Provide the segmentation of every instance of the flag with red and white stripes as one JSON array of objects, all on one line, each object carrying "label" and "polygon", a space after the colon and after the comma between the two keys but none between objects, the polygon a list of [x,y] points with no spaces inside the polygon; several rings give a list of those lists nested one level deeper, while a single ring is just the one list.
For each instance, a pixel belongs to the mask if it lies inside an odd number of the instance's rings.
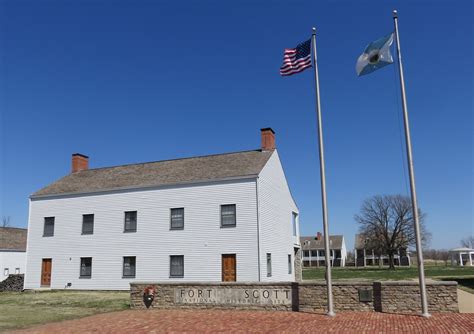
[{"label": "flag with red and white stripes", "polygon": [[283,63],[280,69],[280,74],[283,76],[289,76],[303,71],[308,68],[312,67],[311,54],[311,39],[299,44],[293,49],[285,49],[284,54]]}]

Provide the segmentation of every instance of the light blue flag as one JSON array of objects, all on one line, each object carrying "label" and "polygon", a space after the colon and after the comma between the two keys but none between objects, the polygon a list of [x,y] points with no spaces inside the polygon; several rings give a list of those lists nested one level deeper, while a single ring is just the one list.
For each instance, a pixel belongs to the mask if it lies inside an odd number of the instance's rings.
[{"label": "light blue flag", "polygon": [[358,59],[356,65],[356,70],[358,77],[372,72],[385,66],[393,63],[393,58],[391,53],[390,48],[393,43],[393,33],[391,33],[382,38],[370,43],[363,52]]}]

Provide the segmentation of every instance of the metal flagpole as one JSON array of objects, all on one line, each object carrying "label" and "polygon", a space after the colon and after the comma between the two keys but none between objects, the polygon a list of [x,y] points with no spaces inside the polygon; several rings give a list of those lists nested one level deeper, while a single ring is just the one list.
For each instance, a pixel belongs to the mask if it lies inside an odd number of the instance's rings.
[{"label": "metal flagpole", "polygon": [[422,252],[419,219],[416,194],[414,170],[412,155],[412,149],[410,132],[407,107],[405,87],[401,51],[400,53],[400,42],[398,28],[398,15],[395,9],[393,13],[397,46],[398,61],[403,110],[405,134],[407,155],[411,193],[412,211],[414,222],[416,241],[417,258],[419,275],[419,281],[421,297],[422,311],[422,316],[429,317],[427,302],[426,288],[425,284],[424,269],[423,256]]},{"label": "metal flagpole", "polygon": [[320,100],[319,80],[317,63],[316,40],[316,30],[313,26],[312,36],[313,60],[315,81],[316,99],[316,110],[318,126],[319,144],[320,171],[322,203],[323,223],[324,233],[325,255],[326,278],[327,284],[327,289],[328,311],[327,315],[331,316],[335,316],[333,305],[332,285],[330,261],[329,234],[328,230],[327,213],[326,187],[325,174],[325,167],[323,143],[322,122]]}]

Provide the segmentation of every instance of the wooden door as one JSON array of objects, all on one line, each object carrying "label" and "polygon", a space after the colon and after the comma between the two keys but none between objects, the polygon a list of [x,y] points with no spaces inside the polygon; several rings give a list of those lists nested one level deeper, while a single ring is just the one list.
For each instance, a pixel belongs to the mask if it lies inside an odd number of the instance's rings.
[{"label": "wooden door", "polygon": [[45,286],[49,287],[51,284],[51,277],[52,263],[52,259],[43,259],[42,262],[41,284],[41,286]]},{"label": "wooden door", "polygon": [[222,257],[222,281],[226,282],[229,281],[236,281],[236,255],[234,254],[223,254]]}]

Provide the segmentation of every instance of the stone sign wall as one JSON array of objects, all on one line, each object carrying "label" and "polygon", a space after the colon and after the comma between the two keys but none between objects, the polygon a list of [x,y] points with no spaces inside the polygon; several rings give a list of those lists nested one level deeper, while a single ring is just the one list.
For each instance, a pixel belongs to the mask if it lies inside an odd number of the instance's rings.
[{"label": "stone sign wall", "polygon": [[293,310],[293,306],[298,304],[292,299],[298,295],[297,288],[297,283],[286,282],[282,283],[240,283],[236,282],[216,283],[167,283],[146,282],[142,283],[131,283],[131,308],[146,308],[143,300],[145,289],[153,288],[156,292],[153,301],[150,306],[154,308],[224,308],[253,309],[284,310]]},{"label": "stone sign wall", "polygon": [[[141,282],[131,283],[131,308],[146,308],[144,300],[144,291],[154,291],[153,299],[148,306],[152,308],[209,308],[232,309],[256,309],[313,312],[322,313],[327,311],[327,289],[324,281],[304,281],[306,282],[258,283],[219,282],[199,283]],[[389,312],[394,313],[419,313],[421,304],[417,282],[412,281],[380,282],[373,282],[335,281],[333,285],[334,307],[336,312],[345,311]],[[458,312],[457,295],[457,282],[428,282],[427,286],[429,310],[433,312]]]}]

